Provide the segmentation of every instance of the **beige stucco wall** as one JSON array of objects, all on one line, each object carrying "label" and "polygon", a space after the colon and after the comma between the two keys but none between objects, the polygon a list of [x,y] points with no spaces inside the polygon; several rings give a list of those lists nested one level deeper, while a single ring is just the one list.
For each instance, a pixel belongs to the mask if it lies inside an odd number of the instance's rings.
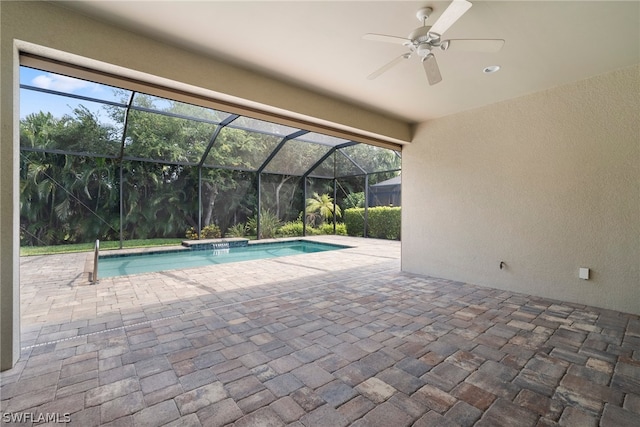
[{"label": "beige stucco wall", "polygon": [[[403,193],[402,268],[406,271],[640,314],[640,67],[636,66],[550,90],[425,123],[418,128],[414,142],[403,150]],[[578,267],[591,268],[591,279],[587,281],[578,278]],[[500,260],[506,263],[507,269],[499,269]]]},{"label": "beige stucco wall", "polygon": [[[17,124],[13,112],[17,107],[17,100],[13,95],[14,87],[17,82],[17,66],[15,62],[17,52],[11,43],[7,43],[5,35],[0,30],[0,371],[10,368],[18,359],[20,350],[19,343],[20,324],[19,313],[19,271],[18,210],[18,180],[14,179],[17,174],[19,152],[17,148],[17,142],[14,137],[14,130]],[[6,3],[0,1],[0,16],[4,16]]]}]

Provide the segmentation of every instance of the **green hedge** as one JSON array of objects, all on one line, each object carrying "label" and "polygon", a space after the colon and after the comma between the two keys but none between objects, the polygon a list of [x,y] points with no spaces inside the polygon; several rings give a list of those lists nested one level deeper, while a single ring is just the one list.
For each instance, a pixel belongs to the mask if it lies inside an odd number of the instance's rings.
[{"label": "green hedge", "polygon": [[350,236],[358,236],[362,237],[364,234],[364,208],[348,208],[343,211],[343,219],[347,229],[347,234]]},{"label": "green hedge", "polygon": [[[293,222],[288,222],[279,228],[277,235],[280,237],[295,237],[303,235],[303,225],[302,221],[291,221]],[[307,225],[306,230],[307,228],[307,235],[312,235],[317,234],[313,228]]]},{"label": "green hedge", "polygon": [[[293,222],[288,222],[278,229],[277,235],[280,237],[294,237],[303,235],[303,225],[302,221],[291,221]],[[319,235],[330,235],[334,234],[333,223],[328,224],[323,224],[317,228],[307,225],[306,230],[306,236]],[[341,223],[336,223],[336,235],[347,235],[345,224]]]},{"label": "green hedge", "polygon": [[[318,229],[319,230],[319,234],[326,235],[330,235],[334,234],[334,230],[333,223],[326,223],[321,225]],[[336,235],[347,235],[346,227],[344,223],[336,223],[336,229],[335,231]]]},{"label": "green hedge", "polygon": [[[401,218],[401,207],[372,207],[368,209],[368,237],[396,240],[400,240]],[[346,226],[348,235],[353,236],[364,236],[364,224],[365,208],[352,208],[344,210],[343,215],[344,222]]]}]

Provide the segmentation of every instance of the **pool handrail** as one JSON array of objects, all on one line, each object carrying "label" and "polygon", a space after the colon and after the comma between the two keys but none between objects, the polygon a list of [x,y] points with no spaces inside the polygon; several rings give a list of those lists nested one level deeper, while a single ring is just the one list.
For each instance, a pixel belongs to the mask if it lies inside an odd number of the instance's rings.
[{"label": "pool handrail", "polygon": [[99,243],[100,243],[99,239],[96,239],[94,249],[94,263],[93,268],[92,283],[97,283],[98,279],[98,268],[99,248]]}]

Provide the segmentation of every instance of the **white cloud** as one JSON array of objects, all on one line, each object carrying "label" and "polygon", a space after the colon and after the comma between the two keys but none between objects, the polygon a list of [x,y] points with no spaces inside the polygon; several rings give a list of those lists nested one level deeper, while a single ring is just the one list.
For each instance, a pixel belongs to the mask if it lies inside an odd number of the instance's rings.
[{"label": "white cloud", "polygon": [[48,73],[50,74],[36,76],[32,81],[33,85],[37,87],[47,89],[70,93],[83,89],[92,88],[90,89],[96,90],[97,85],[93,83],[65,76]]}]

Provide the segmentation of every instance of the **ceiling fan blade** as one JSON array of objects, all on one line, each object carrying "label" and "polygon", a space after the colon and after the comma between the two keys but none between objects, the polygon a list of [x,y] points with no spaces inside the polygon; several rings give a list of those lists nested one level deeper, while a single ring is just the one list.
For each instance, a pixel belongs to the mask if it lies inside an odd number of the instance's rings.
[{"label": "ceiling fan blade", "polygon": [[423,66],[425,70],[428,81],[430,85],[433,85],[440,82],[442,79],[438,65],[435,57],[433,54],[429,54],[422,60]]},{"label": "ceiling fan blade", "polygon": [[382,74],[395,66],[401,62],[403,61],[401,60],[408,59],[411,55],[411,53],[406,53],[394,59],[377,70],[372,73],[368,76],[367,75],[367,79],[372,80],[376,78]]},{"label": "ceiling fan blade", "polygon": [[452,25],[470,9],[472,5],[469,1],[463,0],[453,0],[451,4],[447,8],[431,28],[429,32],[435,33],[442,36],[446,31]]},{"label": "ceiling fan blade", "polygon": [[454,39],[452,40],[447,40],[442,42],[442,44],[448,43],[448,47],[445,50],[472,52],[479,52],[494,53],[501,50],[505,42],[503,39]]},{"label": "ceiling fan blade", "polygon": [[412,42],[409,39],[400,37],[381,34],[368,33],[368,34],[363,35],[362,39],[373,41],[377,41],[398,44],[406,44]]}]

